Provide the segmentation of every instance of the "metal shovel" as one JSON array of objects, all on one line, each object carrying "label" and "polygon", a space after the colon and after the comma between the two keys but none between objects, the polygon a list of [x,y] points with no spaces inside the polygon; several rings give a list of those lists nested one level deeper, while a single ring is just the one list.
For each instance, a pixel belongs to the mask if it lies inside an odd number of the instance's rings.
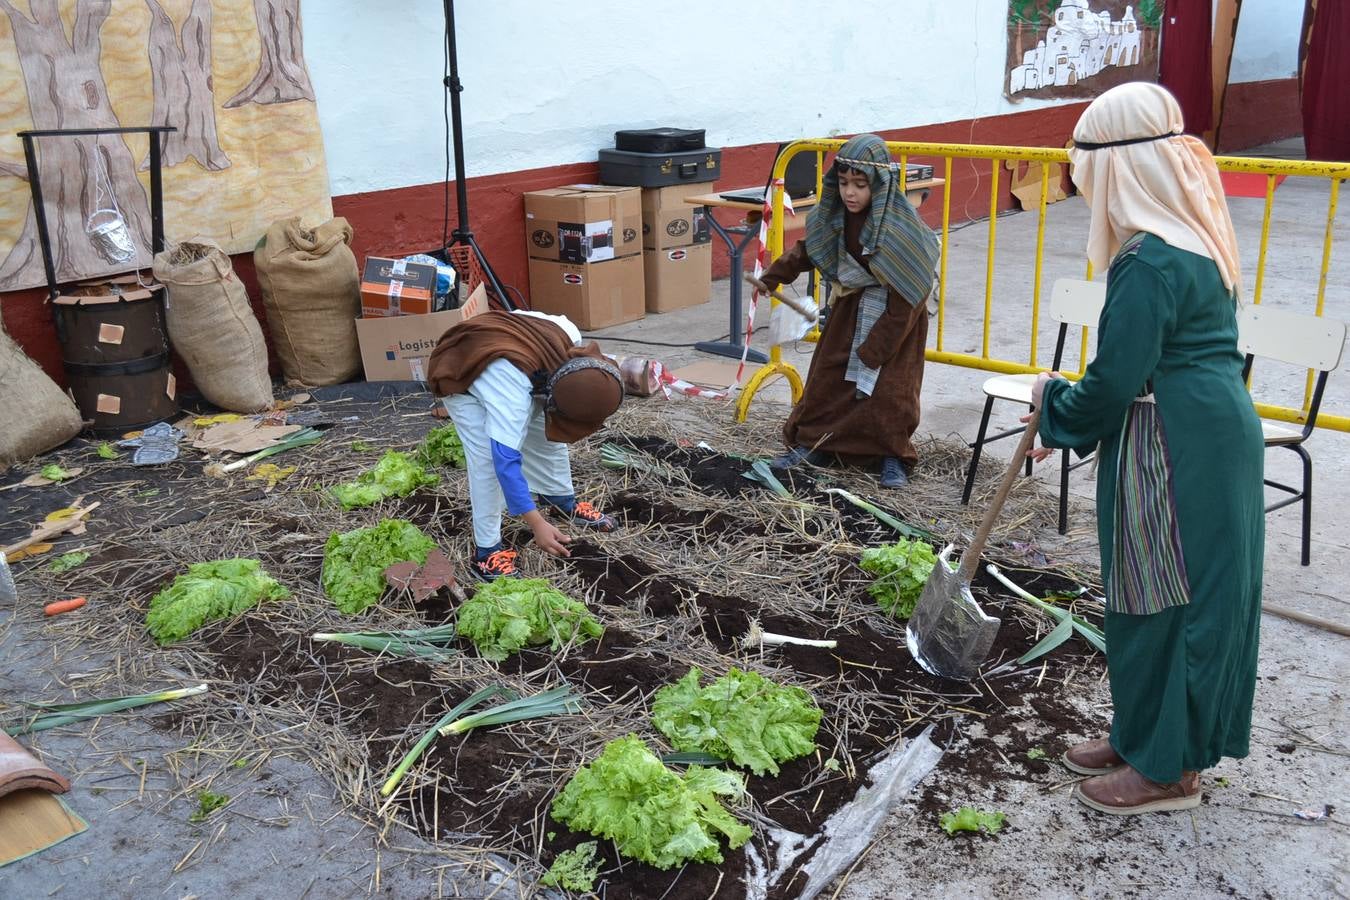
[{"label": "metal shovel", "polygon": [[968,680],[976,676],[996,637],[1002,621],[985,613],[971,594],[970,585],[987,538],[1036,435],[1039,413],[1038,409],[1032,413],[1010,463],[971,544],[962,557],[959,568],[953,572],[947,560],[955,545],[948,545],[942,552],[926,583],[906,630],[908,649],[921,667],[932,674],[948,678]]}]

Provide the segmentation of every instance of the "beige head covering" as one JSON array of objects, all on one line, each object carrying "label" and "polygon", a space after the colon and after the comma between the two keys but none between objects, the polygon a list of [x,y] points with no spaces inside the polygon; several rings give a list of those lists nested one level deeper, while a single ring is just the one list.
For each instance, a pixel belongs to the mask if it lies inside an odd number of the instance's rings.
[{"label": "beige head covering", "polygon": [[[1212,258],[1226,287],[1240,297],[1241,277],[1237,244],[1217,169],[1208,148],[1197,138],[1182,134],[1184,124],[1179,104],[1167,90],[1153,83],[1133,82],[1117,86],[1092,101],[1073,130],[1076,147],[1069,150],[1073,179],[1091,208],[1087,254],[1095,270],[1104,271],[1123,242],[1136,233],[1149,232],[1174,247]],[[1115,144],[1090,150],[1081,144]]]}]

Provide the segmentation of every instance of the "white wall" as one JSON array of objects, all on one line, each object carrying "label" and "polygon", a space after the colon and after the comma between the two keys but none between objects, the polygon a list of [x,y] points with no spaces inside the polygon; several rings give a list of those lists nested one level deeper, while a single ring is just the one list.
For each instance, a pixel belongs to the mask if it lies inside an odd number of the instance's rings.
[{"label": "white wall", "polygon": [[[1003,96],[1007,0],[850,0],[826,4],[805,0],[690,0],[669,4],[637,0],[582,0],[568,4],[538,0],[461,0],[456,9],[468,176],[594,160],[618,128],[670,125],[705,128],[713,146],[733,146],[803,137],[933,124],[1039,108],[1055,101],[1008,102]],[[445,178],[440,0],[415,0],[378,4],[363,0],[304,0],[305,53],[316,92],[334,196],[427,183]],[[1302,0],[1246,0],[1234,71],[1246,78],[1284,77],[1294,64],[1279,49],[1286,26],[1280,10]]]},{"label": "white wall", "polygon": [[1295,77],[1304,4],[1303,0],[1243,0],[1230,71],[1230,82],[1251,82]]}]

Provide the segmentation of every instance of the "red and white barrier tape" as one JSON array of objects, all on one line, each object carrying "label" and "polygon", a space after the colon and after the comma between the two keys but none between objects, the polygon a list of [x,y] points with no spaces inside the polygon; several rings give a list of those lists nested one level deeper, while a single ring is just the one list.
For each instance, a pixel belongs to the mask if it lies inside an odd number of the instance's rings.
[{"label": "red and white barrier tape", "polygon": [[[756,255],[752,271],[755,278],[760,278],[769,262],[767,245],[769,229],[772,218],[772,196],[773,188],[783,188],[784,179],[775,179],[770,190],[766,191],[764,195]],[[738,385],[742,382],[754,327],[754,321],[761,292],[757,289],[752,292],[747,308],[746,326],[743,344],[743,350],[736,376]],[[784,207],[788,213],[796,216],[790,197],[784,189],[783,196]],[[733,273],[733,277],[739,277],[739,273]]]}]

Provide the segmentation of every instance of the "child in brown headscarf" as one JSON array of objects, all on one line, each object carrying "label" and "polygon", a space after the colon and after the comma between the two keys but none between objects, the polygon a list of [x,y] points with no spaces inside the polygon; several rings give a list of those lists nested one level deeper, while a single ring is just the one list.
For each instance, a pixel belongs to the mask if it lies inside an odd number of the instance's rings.
[{"label": "child in brown headscarf", "polygon": [[468,472],[476,549],[471,572],[484,581],[515,574],[516,552],[502,547],[501,534],[502,509],[524,518],[540,548],[555,556],[567,556],[570,537],[546,520],[535,505],[532,494],[569,517],[574,524],[604,532],[615,530],[615,520],[586,503],[575,500],[567,445],[592,434],[619,408],[623,393],[619,372],[593,342],[580,347],[580,334],[567,318],[536,313],[505,313],[492,311],[460,323],[443,334],[429,362],[428,385],[443,401],[463,443]]}]

